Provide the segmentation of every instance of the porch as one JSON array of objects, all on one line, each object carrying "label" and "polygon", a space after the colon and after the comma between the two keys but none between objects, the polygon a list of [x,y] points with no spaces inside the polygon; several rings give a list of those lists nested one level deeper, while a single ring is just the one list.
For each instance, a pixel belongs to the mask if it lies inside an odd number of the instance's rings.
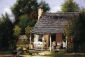
[{"label": "porch", "polygon": [[[66,38],[63,35],[62,33],[54,33],[54,34],[51,34],[51,33],[46,33],[46,34],[33,34],[34,35],[34,38],[33,38],[30,36],[30,46],[29,47],[30,50],[37,50],[38,51],[38,50],[40,51],[43,50],[44,51],[44,50],[49,50],[49,51],[59,51],[60,49],[66,49],[67,48],[67,41]],[[33,39],[33,40],[32,40]]]}]

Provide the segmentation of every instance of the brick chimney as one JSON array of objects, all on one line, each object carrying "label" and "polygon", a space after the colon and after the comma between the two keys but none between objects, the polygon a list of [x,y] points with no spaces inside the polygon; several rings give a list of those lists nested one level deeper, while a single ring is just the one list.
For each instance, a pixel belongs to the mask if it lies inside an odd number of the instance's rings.
[{"label": "brick chimney", "polygon": [[42,0],[38,9],[38,20],[39,20],[43,13],[43,6],[45,2]]},{"label": "brick chimney", "polygon": [[44,9],[40,8],[38,10],[38,21],[41,16],[42,16],[43,10]]}]

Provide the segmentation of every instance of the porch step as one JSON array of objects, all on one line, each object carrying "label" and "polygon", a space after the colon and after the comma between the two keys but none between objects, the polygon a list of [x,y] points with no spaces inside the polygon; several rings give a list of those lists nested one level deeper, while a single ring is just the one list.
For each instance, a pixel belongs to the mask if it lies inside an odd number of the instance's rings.
[{"label": "porch step", "polygon": [[44,51],[37,54],[42,55],[51,55],[53,53],[48,51]]}]

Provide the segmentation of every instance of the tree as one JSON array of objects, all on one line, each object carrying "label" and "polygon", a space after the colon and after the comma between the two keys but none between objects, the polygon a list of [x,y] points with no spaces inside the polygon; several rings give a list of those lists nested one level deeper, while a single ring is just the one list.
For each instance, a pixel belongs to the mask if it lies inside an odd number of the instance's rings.
[{"label": "tree", "polygon": [[66,0],[66,1],[62,6],[62,11],[65,12],[78,12],[79,10],[79,9],[78,5],[74,2],[72,1],[74,0]]},{"label": "tree", "polygon": [[17,24],[15,25],[17,25],[21,28],[20,33],[22,35],[27,33],[24,32],[26,32],[25,28],[28,26],[33,27],[35,25],[36,21],[36,20],[29,19],[27,15],[23,15],[19,17],[19,20]]},{"label": "tree", "polygon": [[13,33],[12,29],[13,27],[8,15],[7,13],[5,16],[2,16],[3,21],[0,22],[0,41],[1,39],[0,43],[1,41],[0,45],[1,43],[0,48],[7,49],[12,49],[13,40],[14,40],[12,37],[12,33]]},{"label": "tree", "polygon": [[[16,21],[15,24],[16,25],[18,25],[21,29],[21,34],[25,34],[25,30],[26,32],[25,28],[28,26],[33,27],[35,24],[38,18],[38,8],[41,4],[42,3],[38,3],[37,0],[17,0],[16,4],[15,4],[13,8],[12,6],[12,10],[15,16]],[[48,5],[48,3],[47,5],[44,1],[43,4],[43,6],[44,12],[48,11],[50,9]]]},{"label": "tree", "polygon": [[75,19],[75,17],[71,17],[71,20],[69,20],[67,25],[65,25],[64,29],[64,33],[66,37],[67,43],[67,51],[69,52],[73,52],[74,50],[74,39],[76,35],[77,28],[78,24],[76,23],[78,23],[78,19]]},{"label": "tree", "polygon": [[[64,31],[67,38],[67,51],[73,51],[74,47],[74,44],[73,46],[74,43],[70,43],[71,39],[75,40],[73,38],[75,37],[75,33],[77,30],[76,31],[78,24],[77,26],[78,20],[73,18],[72,18],[68,21],[68,25],[66,26],[65,26],[64,30],[66,31]],[[78,12],[79,10],[79,9],[78,5],[74,2],[72,1],[74,0],[66,0],[66,1],[62,6],[62,11],[65,12]]]},{"label": "tree", "polygon": [[21,28],[17,25],[16,25],[13,30],[14,32],[14,34],[13,35],[17,37],[18,36],[19,36],[21,32]]},{"label": "tree", "polygon": [[32,32],[32,27],[31,26],[27,26],[25,29],[25,33],[29,38],[30,36],[30,35]]},{"label": "tree", "polygon": [[[15,16],[15,19],[16,20],[14,24],[14,27],[13,27],[13,34],[14,34],[14,38],[16,39],[15,43],[18,40],[18,38],[20,35],[23,35],[26,34],[29,37],[31,35],[31,32],[30,31],[32,31],[32,27],[34,26],[38,18],[38,8],[40,4],[38,4],[37,0],[17,0],[16,4],[14,5],[14,7],[12,7],[12,11]],[[43,9],[44,9],[44,12],[48,11],[50,9],[49,7],[48,4],[45,3],[43,3]],[[15,36],[16,36],[16,37]],[[17,39],[16,38],[17,38]],[[15,44],[16,44],[16,43]]]},{"label": "tree", "polygon": [[78,20],[76,32],[75,45],[75,51],[78,52],[85,52],[85,47],[84,49],[85,45],[85,9],[83,9],[80,11],[80,15]]},{"label": "tree", "polygon": [[[19,17],[20,15],[27,14],[30,20],[31,19],[37,19],[38,14],[37,13],[38,8],[40,4],[38,4],[37,0],[17,0],[17,2],[16,3],[12,9],[13,13],[14,13],[15,17]],[[43,8],[44,8],[44,12],[48,11],[50,9],[48,5],[49,4],[44,3]]]}]

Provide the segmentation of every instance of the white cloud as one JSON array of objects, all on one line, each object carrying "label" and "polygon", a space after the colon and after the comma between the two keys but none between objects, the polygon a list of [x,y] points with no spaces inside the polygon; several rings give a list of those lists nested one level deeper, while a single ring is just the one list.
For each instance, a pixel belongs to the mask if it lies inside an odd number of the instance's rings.
[{"label": "white cloud", "polygon": [[52,12],[56,12],[61,11],[61,6],[57,7],[58,6],[54,7],[49,11]]},{"label": "white cloud", "polygon": [[49,4],[50,8],[50,12],[56,12],[61,11],[61,6],[63,2],[64,4],[64,0],[44,0]]},{"label": "white cloud", "polygon": [[3,12],[3,14],[7,13],[7,14],[11,15],[12,13],[10,9],[11,8],[5,8]]},{"label": "white cloud", "polygon": [[6,8],[10,8],[15,4],[17,0],[0,0],[0,17],[2,15]]},{"label": "white cloud", "polygon": [[15,18],[10,8],[5,8],[3,12],[3,16],[4,15],[7,13],[11,22],[14,23],[15,22]]}]

